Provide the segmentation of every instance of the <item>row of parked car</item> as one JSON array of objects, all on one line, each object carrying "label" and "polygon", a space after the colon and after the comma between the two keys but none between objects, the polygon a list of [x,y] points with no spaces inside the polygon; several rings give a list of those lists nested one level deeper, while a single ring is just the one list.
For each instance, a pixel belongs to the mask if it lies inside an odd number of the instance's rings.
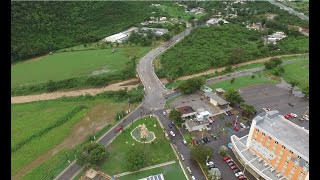
[{"label": "row of parked car", "polygon": [[209,143],[207,142],[211,142],[211,141],[206,135],[205,137],[198,139],[192,141],[193,145],[204,144]]},{"label": "row of parked car", "polygon": [[225,111],[225,115],[228,116],[232,116],[234,114],[230,111]]},{"label": "row of parked car", "polygon": [[241,172],[241,171],[234,162],[231,158],[232,157],[226,156],[225,155],[224,160],[228,165],[234,173],[237,178],[241,180],[243,180],[247,179],[243,172]]}]

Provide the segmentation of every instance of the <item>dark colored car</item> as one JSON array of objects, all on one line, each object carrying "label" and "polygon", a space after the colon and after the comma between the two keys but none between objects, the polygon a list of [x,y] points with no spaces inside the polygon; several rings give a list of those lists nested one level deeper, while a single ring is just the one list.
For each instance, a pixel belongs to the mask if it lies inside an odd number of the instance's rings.
[{"label": "dark colored car", "polygon": [[171,120],[171,124],[174,125],[174,122],[172,121]]},{"label": "dark colored car", "polygon": [[232,115],[233,115],[232,111],[227,111]]},{"label": "dark colored car", "polygon": [[237,178],[240,180],[246,180],[248,178],[246,176],[242,175]]},{"label": "dark colored car", "polygon": [[170,124],[167,125],[169,126],[167,127],[172,128],[172,125]]},{"label": "dark colored car", "polygon": [[196,140],[196,143],[199,144],[200,144],[200,140]]},{"label": "dark colored car", "polygon": [[294,107],[294,105],[290,103],[288,103],[289,106]]},{"label": "dark colored car", "polygon": [[208,141],[205,137],[203,138],[201,139],[206,143],[208,143]]},{"label": "dark colored car", "polygon": [[199,139],[201,143],[201,144],[205,144],[205,141],[203,139]]},{"label": "dark colored car", "polygon": [[208,141],[206,142],[211,142],[211,140],[207,137],[203,137]]}]

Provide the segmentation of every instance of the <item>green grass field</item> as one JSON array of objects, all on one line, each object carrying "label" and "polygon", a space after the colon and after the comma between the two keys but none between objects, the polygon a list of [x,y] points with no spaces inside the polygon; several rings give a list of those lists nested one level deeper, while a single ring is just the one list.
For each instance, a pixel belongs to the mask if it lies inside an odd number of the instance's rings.
[{"label": "green grass field", "polygon": [[[162,3],[162,5],[160,7],[162,10],[163,11],[167,13],[172,17],[181,17],[181,19],[188,21],[186,20],[190,20],[189,19],[192,15],[193,14],[187,13],[185,12],[184,7],[181,7],[175,4],[169,3],[171,4],[166,3]],[[204,13],[205,14],[200,14],[194,15],[197,19],[198,18],[202,16],[206,14]]]},{"label": "green grass field", "polygon": [[115,48],[119,51],[113,54],[111,48],[95,50],[79,51],[67,52],[55,53],[52,55],[45,56],[38,59],[21,62],[16,64],[11,67],[11,82],[12,88],[20,85],[24,85],[28,84],[45,82],[50,80],[54,81],[66,79],[75,77],[92,75],[95,71],[98,72],[106,72],[106,74],[120,71],[120,70],[124,69],[126,63],[130,61],[133,56],[141,57],[149,51],[152,47],[128,47],[124,48]]},{"label": "green grass field", "polygon": [[263,77],[260,77],[256,75],[254,79],[251,78],[251,75],[247,75],[243,76],[235,78],[235,80],[233,84],[230,83],[231,79],[226,80],[215,83],[211,85],[210,84],[210,88],[214,89],[219,88],[221,88],[225,90],[225,91],[231,88],[238,89],[248,86],[253,85],[265,83],[276,83],[277,81],[266,78],[262,76]]},{"label": "green grass field", "polygon": [[[134,143],[135,148],[137,148],[146,154],[147,158],[146,158],[148,162],[145,165],[145,167],[174,160],[176,159],[174,154],[170,146],[169,142],[164,136],[162,128],[159,125],[156,119],[147,117],[136,121],[127,129],[114,140],[107,148],[110,153],[106,161],[105,161],[99,165],[102,171],[106,172],[108,174],[112,175],[119,174],[124,172],[128,172],[130,170],[126,166],[126,156],[132,148]],[[152,143],[148,143],[144,144],[136,141],[132,138],[130,134],[133,129],[143,123],[146,125],[149,131],[155,132],[156,139]],[[156,124],[156,127],[153,125]]]},{"label": "green grass field", "polygon": [[[297,80],[299,83],[298,87],[301,89],[305,88],[309,86],[309,59],[305,59],[307,60],[298,61],[290,64],[284,65],[283,64],[283,69],[284,67],[285,71],[281,77],[283,77],[284,80],[289,83],[290,81]],[[266,70],[264,73],[264,74],[269,75],[271,75],[272,70]]]},{"label": "green grass field", "polygon": [[117,111],[123,110],[122,109],[127,106],[126,102],[114,102],[113,100],[104,98],[106,99],[88,100],[56,100],[32,102],[33,103],[15,104],[11,105],[11,124],[12,122],[11,131],[11,146],[15,147],[18,143],[39,132],[51,125],[57,122],[58,119],[62,117],[76,107],[81,105],[85,105],[89,108],[84,109],[77,113],[70,119],[61,125],[52,129],[38,138],[33,139],[29,142],[13,153],[11,155],[11,175],[13,175],[20,169],[46,152],[62,142],[70,133],[70,131],[74,125],[78,123],[88,112],[91,119],[94,118],[91,114],[95,113],[95,118],[99,118],[99,114],[103,114],[102,110],[108,109],[108,115],[104,118],[113,121]]},{"label": "green grass field", "polygon": [[152,175],[156,175],[162,173],[165,179],[172,180],[181,180],[186,179],[181,168],[178,163],[174,163],[169,165],[157,168],[144,171],[120,177],[119,179],[122,180],[136,180],[147,177]]}]

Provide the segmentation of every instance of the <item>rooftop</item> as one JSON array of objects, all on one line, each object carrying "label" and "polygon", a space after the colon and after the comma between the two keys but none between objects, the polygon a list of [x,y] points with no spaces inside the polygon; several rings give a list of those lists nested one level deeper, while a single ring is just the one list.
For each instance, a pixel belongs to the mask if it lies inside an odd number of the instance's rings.
[{"label": "rooftop", "polygon": [[185,122],[186,126],[190,128],[197,126],[202,125],[204,126],[209,124],[209,121],[206,119],[205,119],[201,121],[195,120],[189,120]]},{"label": "rooftop", "polygon": [[220,93],[224,93],[225,91],[221,88],[216,88],[215,90]]},{"label": "rooftop", "polygon": [[280,115],[278,111],[272,110],[274,111],[270,111],[261,113],[253,119],[257,121],[256,126],[259,129],[266,132],[267,133],[272,137],[272,136],[279,140],[280,143],[288,147],[290,146],[293,152],[294,152],[299,155],[304,159],[308,161],[309,161],[309,131],[297,125],[286,119],[281,115]]},{"label": "rooftop", "polygon": [[220,105],[225,105],[230,103],[228,102],[224,99],[212,92],[206,92],[208,93],[204,93],[206,97],[209,97],[214,100]]},{"label": "rooftop", "polygon": [[188,106],[184,106],[182,107],[178,107],[177,110],[182,114],[180,115],[187,114],[195,112],[192,108],[193,107]]}]

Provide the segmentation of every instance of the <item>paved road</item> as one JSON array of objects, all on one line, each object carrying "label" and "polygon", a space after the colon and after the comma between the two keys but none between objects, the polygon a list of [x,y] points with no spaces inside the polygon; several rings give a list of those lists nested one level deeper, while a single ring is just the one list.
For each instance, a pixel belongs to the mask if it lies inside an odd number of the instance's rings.
[{"label": "paved road", "polygon": [[304,20],[305,20],[309,21],[309,17],[300,12],[298,12],[293,9],[292,8],[285,5],[279,2],[277,2],[273,0],[269,0],[270,3],[275,5],[289,12],[290,13],[295,15]]},{"label": "paved road", "polygon": [[[181,33],[175,36],[168,42],[151,51],[141,59],[137,67],[137,71],[139,76],[140,77],[145,89],[145,96],[142,105],[121,121],[110,130],[101,137],[97,142],[104,145],[105,147],[109,145],[116,136],[115,130],[121,126],[126,127],[136,119],[144,115],[151,113],[151,111],[159,109],[164,109],[165,97],[172,92],[166,89],[161,82],[154,72],[152,63],[154,59],[168,48],[172,46],[178,42],[186,36],[191,32],[192,28],[190,27]],[[71,179],[79,173],[83,167],[80,166],[73,162],[61,173],[54,179],[60,180],[64,180]]]},{"label": "paved road", "polygon": [[[236,72],[221,76],[212,78],[207,80],[206,83],[208,85],[210,85],[219,81],[220,81],[233,78],[239,77],[245,75],[251,74],[255,72],[261,71],[265,69],[264,67],[259,67],[255,68],[247,70]],[[304,58],[296,58],[294,59],[285,61],[282,63],[283,65],[292,63],[297,61],[304,60]]]},{"label": "paved road", "polygon": [[[168,117],[163,115],[163,110],[158,110],[153,113],[159,118],[159,119],[166,129],[167,134],[169,135],[171,139],[175,141],[175,142],[174,146],[179,154],[182,154],[185,160],[181,162],[183,163],[184,168],[189,167],[190,167],[193,176],[198,180],[205,180],[205,177],[197,163],[197,162],[192,159],[191,160],[190,150],[188,146],[183,144],[183,138],[181,134],[180,134],[178,130],[174,125],[171,129],[167,126],[172,122],[168,119]],[[173,137],[169,134],[170,130],[174,132],[176,136],[174,137]],[[186,171],[189,175],[189,173],[187,170]]]}]

